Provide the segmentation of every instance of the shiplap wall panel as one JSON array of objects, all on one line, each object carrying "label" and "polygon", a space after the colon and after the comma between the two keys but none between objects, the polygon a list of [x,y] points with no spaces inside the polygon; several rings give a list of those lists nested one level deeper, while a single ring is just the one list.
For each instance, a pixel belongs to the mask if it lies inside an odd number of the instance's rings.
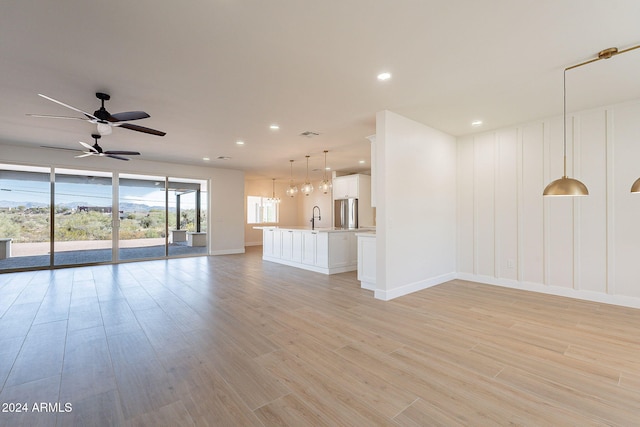
[{"label": "shiplap wall panel", "polygon": [[615,274],[615,292],[619,294],[640,297],[640,194],[630,194],[630,186],[640,175],[640,103],[616,106],[613,112],[614,174],[614,205],[613,210],[615,229],[615,256],[614,260]]},{"label": "shiplap wall panel", "polygon": [[457,253],[457,271],[472,274],[474,273],[474,210],[474,161],[473,157],[474,153],[473,138],[459,138],[458,148],[457,173],[458,200],[457,211],[458,228],[457,229],[458,236]]},{"label": "shiplap wall panel", "polygon": [[606,168],[607,162],[606,120],[607,115],[605,110],[598,110],[581,114],[580,119],[576,121],[576,140],[580,141],[581,150],[580,163],[580,176],[582,181],[589,189],[589,196],[576,199],[576,204],[579,208],[578,241],[576,242],[578,255],[576,269],[577,276],[575,281],[578,289],[606,293],[607,275],[607,172]]},{"label": "shiplap wall panel", "polygon": [[544,122],[522,126],[522,168],[519,172],[522,180],[522,211],[519,217],[521,223],[522,237],[518,243],[521,254],[520,280],[527,283],[536,283],[540,284],[544,282],[544,252],[543,199],[541,195],[544,188]]},{"label": "shiplap wall panel", "polygon": [[[629,194],[630,186],[640,175],[640,100],[571,114],[567,120],[568,175],[582,180],[589,187],[590,195],[583,198],[543,198],[542,192],[547,183],[562,176],[562,149],[563,137],[562,116],[478,135],[467,136],[458,140],[458,272],[467,279],[626,305],[640,308],[640,195]],[[512,256],[515,262],[514,271],[507,267]]]},{"label": "shiplap wall panel", "polygon": [[517,281],[518,237],[518,169],[518,143],[519,131],[515,128],[501,131],[497,133],[498,155],[496,167],[497,169],[495,218],[496,222],[496,261],[497,277]]},{"label": "shiplap wall panel", "polygon": [[494,277],[496,273],[495,268],[495,183],[496,157],[496,135],[492,133],[478,136],[474,138],[474,155],[475,163],[474,167],[475,195],[475,235],[476,239],[475,251],[477,270],[477,275]]}]

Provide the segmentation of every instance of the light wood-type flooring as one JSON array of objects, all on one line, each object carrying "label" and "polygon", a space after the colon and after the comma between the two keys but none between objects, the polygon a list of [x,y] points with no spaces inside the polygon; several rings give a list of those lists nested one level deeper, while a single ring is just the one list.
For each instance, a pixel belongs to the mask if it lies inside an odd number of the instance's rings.
[{"label": "light wood-type flooring", "polygon": [[[454,281],[388,302],[375,300],[370,292],[360,289],[354,272],[328,276],[262,261],[259,246],[242,255],[189,258],[0,275],[0,409],[17,409],[9,404],[27,404],[28,413],[0,412],[1,426],[192,426],[378,426],[476,426],[515,425],[543,426],[640,425],[640,310],[631,309],[459,281]],[[43,402],[49,411],[63,411],[69,403],[71,412],[33,412]]]}]

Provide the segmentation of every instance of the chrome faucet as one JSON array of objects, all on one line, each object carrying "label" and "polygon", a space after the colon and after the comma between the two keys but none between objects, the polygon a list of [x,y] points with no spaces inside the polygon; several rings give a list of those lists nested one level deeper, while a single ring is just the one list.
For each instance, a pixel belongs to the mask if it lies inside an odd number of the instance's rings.
[{"label": "chrome faucet", "polygon": [[320,221],[321,219],[321,214],[319,206],[314,206],[312,212],[312,217],[310,221],[312,224],[312,230],[316,229],[315,228],[315,220],[316,218],[315,213],[316,207],[318,211],[317,219]]}]

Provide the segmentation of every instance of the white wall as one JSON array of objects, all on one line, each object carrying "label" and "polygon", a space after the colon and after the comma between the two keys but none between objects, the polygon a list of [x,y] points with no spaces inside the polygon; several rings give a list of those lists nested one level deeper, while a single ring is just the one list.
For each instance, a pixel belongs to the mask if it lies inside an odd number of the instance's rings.
[{"label": "white wall", "polygon": [[244,172],[241,171],[182,165],[178,164],[154,162],[137,159],[125,162],[101,158],[92,158],[74,159],[73,153],[69,152],[45,149],[29,148],[0,144],[0,162],[40,166],[109,171],[113,172],[134,173],[210,180],[210,203],[208,207],[209,253],[213,255],[244,252],[244,214],[243,210],[244,202]]},{"label": "white wall", "polygon": [[640,307],[640,222],[640,195],[631,195],[628,191],[640,172],[640,101],[570,114],[567,121],[568,175],[582,180],[587,186],[591,195],[580,198],[542,198],[542,192],[547,183],[562,176],[562,116],[458,139],[458,276],[465,279],[598,301]]},{"label": "white wall", "polygon": [[375,298],[387,300],[438,284],[456,277],[456,138],[388,111],[378,112],[376,119],[377,163],[377,278]]}]

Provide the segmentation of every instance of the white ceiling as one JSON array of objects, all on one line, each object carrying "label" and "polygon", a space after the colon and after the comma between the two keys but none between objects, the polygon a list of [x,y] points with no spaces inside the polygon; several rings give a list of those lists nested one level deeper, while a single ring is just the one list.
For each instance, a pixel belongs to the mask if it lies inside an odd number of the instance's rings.
[{"label": "white ceiling", "polygon": [[[323,167],[323,150],[329,150],[328,164],[338,171],[356,171],[370,168],[357,162],[368,157],[369,144],[365,137],[375,132],[375,113],[386,108],[456,136],[493,129],[562,113],[562,72],[565,67],[595,56],[601,50],[615,45],[621,49],[640,43],[640,0],[460,0],[333,0],[313,1],[216,0],[168,1],[148,0],[96,2],[84,0],[32,1],[0,1],[0,143],[28,146],[50,145],[77,149],[79,139],[89,143],[96,126],[78,121],[27,117],[26,113],[70,115],[74,112],[37,96],[39,92],[91,113],[100,105],[94,93],[101,90],[113,96],[106,106],[111,113],[142,109],[152,116],[136,123],[168,132],[164,138],[118,129],[100,141],[104,149],[139,150],[144,159],[203,165],[205,155],[212,166],[246,170],[247,177],[289,179],[289,159],[295,159],[295,176],[303,178],[305,155],[310,154],[310,169]],[[640,50],[567,73],[568,110],[577,110],[639,97]],[[384,70],[394,74],[391,80],[380,84],[375,76]],[[484,120],[483,128],[471,128],[471,120]],[[299,135],[307,130],[321,135],[310,139]],[[275,122],[282,128],[275,133],[268,127]],[[234,144],[239,138],[247,143],[241,147]],[[228,161],[215,160],[219,156],[231,156]],[[314,178],[320,179],[322,171],[313,171]]]}]

